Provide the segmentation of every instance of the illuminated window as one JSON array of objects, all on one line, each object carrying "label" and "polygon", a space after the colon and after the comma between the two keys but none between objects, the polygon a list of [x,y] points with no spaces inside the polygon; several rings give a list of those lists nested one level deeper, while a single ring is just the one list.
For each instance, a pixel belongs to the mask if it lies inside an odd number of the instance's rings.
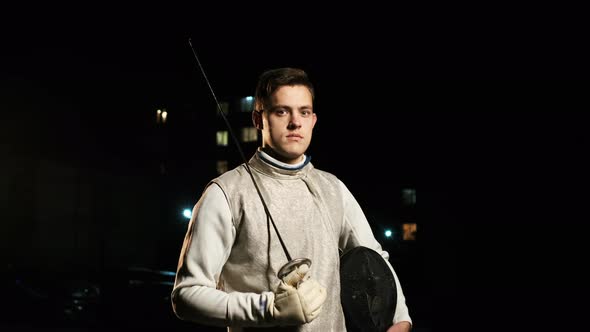
[{"label": "illuminated window", "polygon": [[216,169],[217,167],[217,172],[219,175],[222,174],[228,170],[228,161],[226,160],[218,160],[217,162]]},{"label": "illuminated window", "polygon": [[228,131],[217,131],[216,136],[216,141],[218,146],[227,146],[228,144]]},{"label": "illuminated window", "polygon": [[240,111],[245,112],[252,112],[254,108],[254,99],[252,96],[248,96],[243,98],[240,100]]},{"label": "illuminated window", "polygon": [[162,124],[166,123],[168,112],[167,113],[166,109],[159,109],[155,112],[157,113],[156,122],[156,123],[160,124],[161,122]]},{"label": "illuminated window", "polygon": [[417,227],[417,223],[404,223],[403,226],[403,240],[412,241],[416,240]]},{"label": "illuminated window", "polygon": [[402,189],[402,201],[404,204],[405,205],[412,205],[412,206],[416,204],[416,190],[412,188],[405,188],[407,189]]},{"label": "illuminated window", "polygon": [[258,137],[258,132],[256,128],[254,127],[246,127],[241,129],[241,134],[242,142],[253,142],[257,141]]},{"label": "illuminated window", "polygon": [[[225,116],[226,115],[229,113],[229,103],[227,102],[220,102],[219,105],[219,107]],[[217,111],[219,112],[219,108]],[[219,115],[218,112],[217,114]]]}]

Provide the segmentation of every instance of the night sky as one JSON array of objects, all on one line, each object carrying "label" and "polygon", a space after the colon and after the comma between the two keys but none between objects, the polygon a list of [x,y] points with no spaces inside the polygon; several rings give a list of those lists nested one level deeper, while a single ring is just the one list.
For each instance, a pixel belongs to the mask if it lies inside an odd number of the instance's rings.
[{"label": "night sky", "polygon": [[[441,296],[463,290],[482,290],[478,278],[490,278],[510,287],[484,287],[483,294],[509,294],[525,277],[506,274],[519,269],[525,260],[534,272],[545,264],[554,264],[556,270],[575,264],[580,244],[571,230],[582,223],[576,208],[583,201],[585,157],[588,151],[587,124],[581,111],[587,111],[588,84],[571,79],[587,79],[587,59],[578,38],[582,22],[546,8],[429,8],[339,6],[328,11],[303,7],[263,9],[248,7],[198,6],[80,4],[9,7],[4,13],[0,60],[1,149],[7,176],[4,180],[2,219],[13,220],[4,233],[17,237],[5,249],[7,259],[34,262],[19,254],[24,232],[35,229],[21,224],[27,220],[40,224],[44,214],[41,193],[13,192],[15,188],[51,187],[37,168],[36,163],[55,163],[68,168],[120,178],[143,176],[156,182],[165,206],[156,211],[169,220],[178,206],[194,204],[210,174],[200,172],[202,162],[213,158],[202,144],[214,118],[215,104],[188,44],[190,37],[217,97],[224,100],[253,94],[258,75],[265,69],[288,66],[305,68],[315,85],[318,120],[310,153],[314,166],[336,174],[347,184],[378,230],[392,220],[400,188],[415,187],[424,230],[418,265],[404,265],[432,288],[434,306],[444,303]],[[155,109],[166,106],[171,114],[165,136],[170,177],[162,181],[156,165],[160,134],[154,134]],[[170,236],[154,264],[157,268],[175,268],[183,225],[164,234]],[[542,281],[532,281],[521,292],[535,298]],[[557,251],[565,248],[568,259],[557,259]],[[558,233],[573,239],[563,247]],[[434,280],[433,273],[442,269],[443,280]],[[451,290],[436,288],[451,283]],[[524,244],[525,251],[512,250]]]}]

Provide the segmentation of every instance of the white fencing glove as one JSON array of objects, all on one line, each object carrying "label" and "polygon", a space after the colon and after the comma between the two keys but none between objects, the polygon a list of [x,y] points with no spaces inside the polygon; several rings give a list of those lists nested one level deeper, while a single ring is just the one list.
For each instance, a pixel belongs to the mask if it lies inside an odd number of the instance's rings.
[{"label": "white fencing glove", "polygon": [[313,321],[319,314],[326,299],[326,289],[319,284],[316,280],[312,279],[309,273],[309,265],[303,264],[290,273],[281,280],[275,292],[274,301],[269,302],[269,311],[272,317],[281,325],[299,325]]}]

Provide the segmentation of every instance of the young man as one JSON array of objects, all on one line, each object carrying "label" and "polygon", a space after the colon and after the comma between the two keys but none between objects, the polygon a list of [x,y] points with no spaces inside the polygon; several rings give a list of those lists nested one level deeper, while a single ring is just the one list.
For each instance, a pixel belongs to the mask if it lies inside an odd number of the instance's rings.
[{"label": "young man", "polygon": [[[380,253],[393,273],[397,287],[397,305],[390,331],[410,331],[411,321],[399,281],[388,261],[388,253],[384,251],[374,237],[364,213],[345,185],[334,175],[314,168],[305,152],[310,144],[317,117],[313,109],[314,89],[305,71],[292,68],[281,68],[264,72],[260,77],[255,94],[255,109],[252,115],[253,123],[262,133],[262,145],[249,161],[247,166],[241,165],[212,180],[195,206],[180,256],[172,298],[173,308],[179,318],[204,324],[229,327],[230,331],[254,330],[258,327],[276,326],[273,330],[339,332],[346,330],[345,320],[340,299],[339,252],[358,246],[368,247]],[[292,258],[304,257],[311,260],[311,264],[302,264],[280,280],[276,274],[288,260],[281,239]],[[263,199],[260,198],[249,171],[251,171]]]}]

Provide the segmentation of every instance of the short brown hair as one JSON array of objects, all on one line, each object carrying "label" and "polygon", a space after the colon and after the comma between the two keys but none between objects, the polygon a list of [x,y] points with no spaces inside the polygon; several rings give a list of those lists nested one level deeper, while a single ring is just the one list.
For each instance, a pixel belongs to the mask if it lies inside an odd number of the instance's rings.
[{"label": "short brown hair", "polygon": [[301,85],[308,88],[312,96],[312,101],[315,95],[314,92],[314,88],[306,72],[302,69],[285,67],[286,68],[280,68],[268,70],[262,73],[259,78],[255,93],[255,103],[254,111],[262,111],[268,103],[272,94],[282,86],[290,86]]}]

